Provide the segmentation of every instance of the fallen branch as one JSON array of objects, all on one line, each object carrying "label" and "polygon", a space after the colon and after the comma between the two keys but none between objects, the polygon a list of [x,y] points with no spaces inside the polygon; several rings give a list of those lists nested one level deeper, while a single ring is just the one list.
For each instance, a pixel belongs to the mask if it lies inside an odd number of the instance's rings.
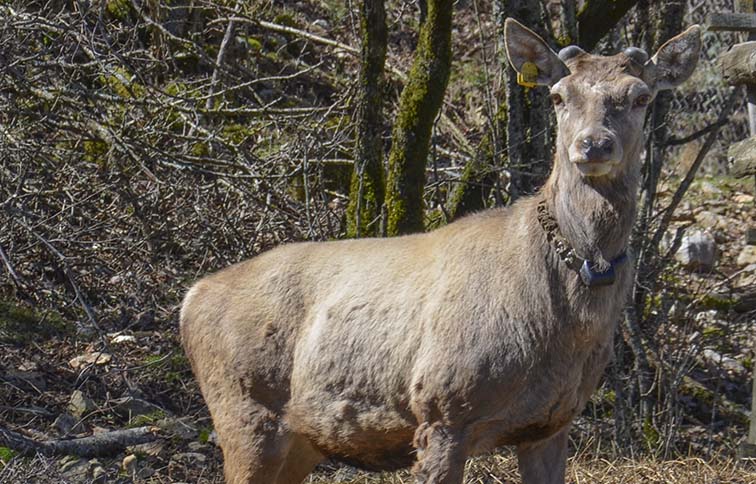
[{"label": "fallen branch", "polygon": [[0,446],[8,447],[24,455],[42,454],[47,455],[76,455],[82,457],[96,457],[116,454],[129,446],[150,442],[160,438],[157,427],[149,426],[101,433],[86,437],[74,439],[50,440],[41,442],[4,428],[0,426]]}]

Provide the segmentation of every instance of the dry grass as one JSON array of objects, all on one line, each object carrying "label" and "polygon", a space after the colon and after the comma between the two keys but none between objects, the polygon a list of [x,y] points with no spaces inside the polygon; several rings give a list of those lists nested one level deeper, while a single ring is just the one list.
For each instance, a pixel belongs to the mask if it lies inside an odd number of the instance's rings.
[{"label": "dry grass", "polygon": [[[568,461],[567,482],[573,484],[756,484],[756,460],[743,461],[726,458],[717,458],[709,461],[696,457],[689,457],[667,460],[648,458],[633,459],[627,458],[612,459],[590,456],[586,453],[580,453]],[[149,477],[133,480],[119,469],[120,458],[99,460],[108,471],[107,483],[124,484],[135,482],[144,483],[195,482],[199,484],[221,484],[223,480],[220,466],[195,463],[184,469],[177,469],[182,465],[177,462],[164,467],[156,466],[156,472]],[[91,481],[85,477],[75,478],[61,473],[59,459],[38,456],[30,459],[14,458],[5,467],[0,460],[0,483],[70,484]],[[502,452],[472,459],[467,464],[464,484],[520,484],[516,458],[510,449]],[[366,473],[350,467],[334,465],[324,465],[305,482],[309,484],[415,484],[408,470],[392,473]]]},{"label": "dry grass", "polygon": [[[727,459],[708,462],[700,458],[693,457],[670,460],[636,460],[625,458],[611,460],[602,458],[580,456],[572,459],[568,462],[567,482],[574,484],[587,484],[591,483],[614,484],[756,484],[756,462],[738,461]],[[516,458],[512,453],[503,453],[477,458],[469,461],[467,465],[465,484],[516,484],[520,482]],[[308,484],[410,484],[414,483],[408,471],[395,473],[369,474],[347,468],[341,468],[326,472],[320,472],[309,478]]]}]

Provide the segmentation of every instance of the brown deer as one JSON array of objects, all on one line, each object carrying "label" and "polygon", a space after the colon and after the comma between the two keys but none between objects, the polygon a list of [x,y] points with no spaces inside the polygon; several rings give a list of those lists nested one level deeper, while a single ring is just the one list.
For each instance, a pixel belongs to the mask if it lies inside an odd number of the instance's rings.
[{"label": "brown deer", "polygon": [[610,57],[591,55],[572,45],[555,54],[539,36],[510,18],[505,23],[506,51],[523,84],[550,86],[559,125],[554,170],[540,192],[509,207],[475,214],[430,233],[387,239],[369,239],[285,245],[200,280],[187,294],[181,312],[181,338],[214,422],[225,462],[225,477],[229,483],[300,483],[322,459],[332,458],[370,470],[390,470],[412,465],[418,483],[461,484],[466,458],[507,444],[516,446],[523,483],[564,483],[568,428],[596,387],[611,353],[613,333],[631,283],[633,264],[625,262],[628,238],[634,219],[645,112],[657,92],[683,82],[694,70],[700,51],[700,29],[695,25],[663,45],[652,59],[635,47]]}]

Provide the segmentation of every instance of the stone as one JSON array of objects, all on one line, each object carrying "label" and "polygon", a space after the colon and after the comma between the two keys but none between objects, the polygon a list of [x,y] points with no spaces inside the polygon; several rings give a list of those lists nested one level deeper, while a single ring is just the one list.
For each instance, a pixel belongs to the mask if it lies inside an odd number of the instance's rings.
[{"label": "stone", "polygon": [[733,287],[738,288],[751,288],[756,287],[756,264],[750,264],[740,271],[738,275],[733,282]]},{"label": "stone", "polygon": [[187,464],[204,464],[207,460],[207,456],[203,454],[196,452],[185,452],[176,454],[172,457],[172,461],[173,460]]},{"label": "stone", "polygon": [[135,476],[137,469],[137,456],[133,454],[130,454],[123,458],[122,467],[125,472],[131,477]]},{"label": "stone", "polygon": [[752,264],[756,264],[756,246],[749,245],[744,247],[737,256],[736,263],[739,267],[744,267],[748,266]]},{"label": "stone", "polygon": [[187,447],[188,449],[193,452],[207,451],[209,447],[207,444],[201,442],[195,441],[187,443]]},{"label": "stone", "polygon": [[700,184],[700,190],[704,193],[710,195],[718,195],[722,194],[722,190],[717,187],[709,181],[702,181]]},{"label": "stone", "polygon": [[132,335],[120,334],[116,334],[111,339],[111,343],[116,344],[133,344],[137,342],[136,337]]},{"label": "stone", "polygon": [[69,412],[75,417],[80,418],[84,415],[90,412],[96,408],[93,401],[86,396],[81,390],[75,390],[71,395],[68,406]]},{"label": "stone", "polygon": [[88,462],[90,471],[89,472],[92,478],[92,483],[98,483],[96,484],[107,482],[107,470],[102,466],[101,462],[97,459],[93,459]]},{"label": "stone", "polygon": [[71,432],[74,426],[77,422],[77,420],[74,416],[67,412],[63,412],[56,418],[52,425],[60,434],[65,435]]},{"label": "stone", "polygon": [[87,461],[75,456],[67,456],[59,461],[61,473],[70,479],[84,479],[88,473],[90,465]]},{"label": "stone", "polygon": [[140,415],[165,415],[165,410],[160,407],[145,400],[138,398],[128,396],[112,400],[113,411],[122,417],[130,419]]},{"label": "stone", "polygon": [[721,218],[722,217],[710,211],[705,210],[700,212],[695,216],[697,224],[701,227],[707,229],[712,229],[718,226]]},{"label": "stone", "polygon": [[742,364],[733,358],[723,355],[712,349],[704,349],[702,355],[703,359],[707,362],[717,367],[736,374],[745,374],[746,370]]},{"label": "stone", "polygon": [[199,433],[196,427],[191,423],[191,419],[187,418],[181,418],[169,417],[160,420],[156,423],[158,427],[173,437],[177,437],[186,441],[196,440]]},{"label": "stone", "polygon": [[675,259],[681,263],[687,269],[698,272],[708,272],[712,270],[716,261],[717,253],[717,246],[714,238],[709,232],[701,230],[693,230],[683,236],[680,247],[675,255]]},{"label": "stone", "polygon": [[719,311],[712,309],[710,310],[702,311],[696,314],[694,317],[695,322],[703,326],[718,326],[725,325],[728,323],[719,317]]},{"label": "stone", "polygon": [[69,365],[76,370],[90,365],[103,365],[108,363],[112,360],[112,356],[110,354],[101,352],[94,352],[80,355],[70,360]]}]

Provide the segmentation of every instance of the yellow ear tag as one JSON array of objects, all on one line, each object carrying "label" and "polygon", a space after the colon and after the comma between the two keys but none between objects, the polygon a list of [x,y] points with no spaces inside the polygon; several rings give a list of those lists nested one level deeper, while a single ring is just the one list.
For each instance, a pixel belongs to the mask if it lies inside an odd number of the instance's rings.
[{"label": "yellow ear tag", "polygon": [[533,88],[537,86],[538,69],[535,63],[529,62],[524,62],[521,67],[521,71],[517,73],[517,83],[522,86],[529,88]]}]

